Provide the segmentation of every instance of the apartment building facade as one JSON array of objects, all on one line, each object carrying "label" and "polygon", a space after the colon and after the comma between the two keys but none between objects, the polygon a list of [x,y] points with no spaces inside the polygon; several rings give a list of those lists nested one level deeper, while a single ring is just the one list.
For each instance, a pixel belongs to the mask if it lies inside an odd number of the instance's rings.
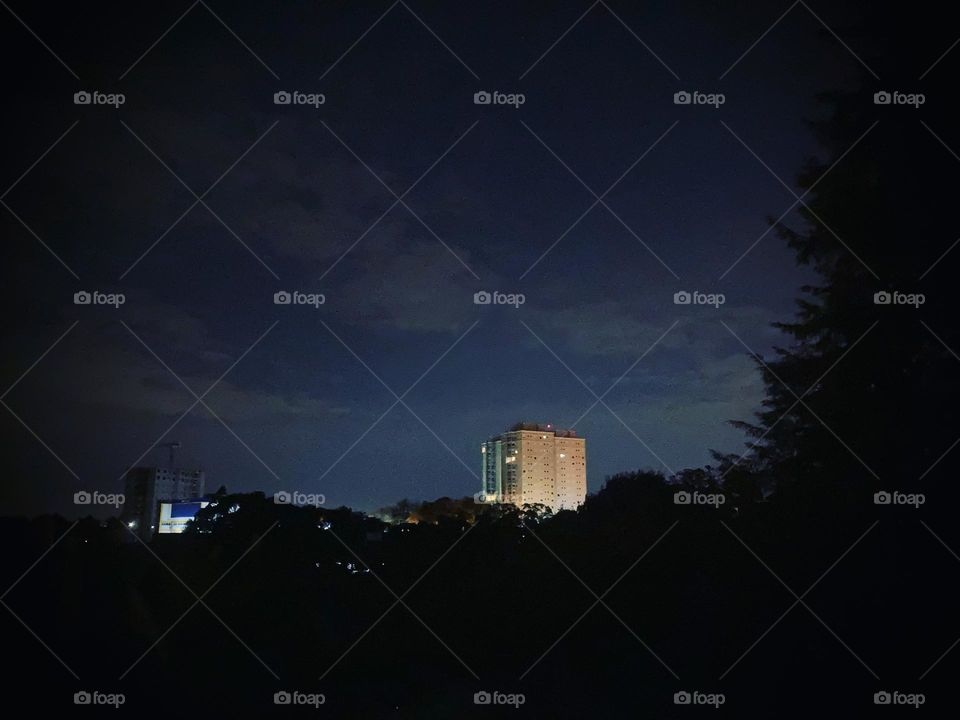
[{"label": "apartment building facade", "polygon": [[578,437],[574,431],[558,429],[548,424],[521,423],[481,444],[483,486],[480,494],[484,501],[517,505],[542,504],[554,511],[578,508],[586,499],[586,459],[585,438]]}]

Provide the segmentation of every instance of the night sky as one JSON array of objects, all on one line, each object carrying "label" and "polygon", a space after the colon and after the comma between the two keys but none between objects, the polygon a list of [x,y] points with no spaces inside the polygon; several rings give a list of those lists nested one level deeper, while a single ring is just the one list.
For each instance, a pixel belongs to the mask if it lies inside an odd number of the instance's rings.
[{"label": "night sky", "polygon": [[[791,318],[799,287],[815,279],[768,226],[794,203],[795,175],[819,150],[806,123],[820,116],[816,93],[853,86],[866,68],[801,4],[766,33],[789,4],[663,2],[645,3],[442,4],[418,3],[256,3],[243,9],[224,2],[58,8],[22,3],[0,10],[0,39],[13,61],[5,64],[2,280],[7,308],[2,367],[2,464],[9,481],[0,489],[5,513],[76,512],[71,495],[80,488],[116,491],[128,466],[162,461],[156,442],[181,441],[178,465],[205,468],[210,492],[223,483],[232,491],[295,489],[326,494],[328,504],[371,510],[404,497],[464,496],[479,490],[479,443],[522,419],[571,426],[587,438],[589,491],[618,470],[649,468],[670,472],[710,462],[709,449],[742,452],[744,437],[726,421],[750,418],[762,398],[762,383],[745,347],[767,354],[783,337],[768,324]],[[123,307],[74,306],[73,293],[83,290],[125,294]],[[520,308],[474,305],[479,290],[525,294]],[[73,104],[78,90],[125,94],[121,108]],[[322,307],[274,305],[279,290],[325,294]],[[723,307],[674,305],[674,292],[724,293]],[[674,105],[680,90],[725,94],[722,107]],[[274,105],[280,90],[325,94],[321,107]],[[524,93],[522,107],[475,105],[474,92]],[[816,12],[841,38],[852,19],[834,6]]]}]

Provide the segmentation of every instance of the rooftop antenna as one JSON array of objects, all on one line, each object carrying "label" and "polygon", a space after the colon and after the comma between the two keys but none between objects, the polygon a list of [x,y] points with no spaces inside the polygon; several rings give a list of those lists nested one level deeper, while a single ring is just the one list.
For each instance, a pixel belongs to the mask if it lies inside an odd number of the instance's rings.
[{"label": "rooftop antenna", "polygon": [[168,449],[168,466],[170,470],[175,469],[175,451],[181,447],[181,444],[178,440],[173,442],[166,443],[161,446]]}]

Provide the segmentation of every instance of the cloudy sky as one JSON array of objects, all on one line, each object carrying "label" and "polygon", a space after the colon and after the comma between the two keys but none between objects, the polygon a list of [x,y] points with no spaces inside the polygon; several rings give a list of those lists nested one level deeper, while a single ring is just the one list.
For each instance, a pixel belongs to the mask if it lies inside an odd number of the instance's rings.
[{"label": "cloudy sky", "polygon": [[[856,57],[800,5],[769,29],[783,11],[745,3],[531,3],[305,3],[232,5],[224,3],[78,8],[53,20],[41,3],[0,12],[0,38],[13,59],[3,70],[8,91],[3,178],[3,284],[8,309],[2,363],[4,467],[17,481],[3,484],[4,512],[66,512],[77,488],[116,490],[127,467],[161,461],[158,443],[180,440],[179,464],[206,469],[210,489],[323,492],[330,502],[369,510],[399,499],[471,494],[478,488],[479,442],[522,419],[573,426],[587,438],[589,487],[595,491],[609,473],[644,467],[672,471],[709,462],[709,450],[740,451],[744,438],[726,422],[751,417],[763,390],[744,345],[766,354],[782,339],[768,323],[790,318],[799,286],[812,280],[768,226],[794,203],[795,175],[818,150],[806,124],[820,115],[816,93],[850,85],[862,69]],[[121,307],[73,305],[74,292],[123,293]],[[474,292],[523,293],[521,307],[475,305]],[[322,306],[274,305],[275,292],[323,293]],[[122,106],[75,105],[74,92],[123,93]],[[675,305],[675,292],[723,293],[723,306]],[[474,104],[475,92],[523,93],[523,106]],[[723,106],[676,105],[674,93],[724,93]],[[323,106],[274,104],[278,91],[324,94]],[[819,17],[841,35],[852,19],[835,7]]]}]

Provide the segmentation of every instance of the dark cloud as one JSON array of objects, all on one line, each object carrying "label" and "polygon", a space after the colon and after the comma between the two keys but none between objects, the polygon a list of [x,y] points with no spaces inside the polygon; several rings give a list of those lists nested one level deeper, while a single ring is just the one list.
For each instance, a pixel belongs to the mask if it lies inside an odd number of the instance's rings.
[{"label": "dark cloud", "polygon": [[[850,83],[858,63],[804,12],[777,28],[722,82],[716,79],[775,18],[761,7],[719,12],[706,24],[701,5],[671,2],[618,13],[664,61],[669,70],[600,6],[521,79],[521,75],[584,11],[572,4],[519,9],[503,2],[483,9],[426,5],[417,12],[480,80],[400,5],[328,73],[318,79],[383,12],[371,6],[291,6],[265,14],[243,5],[220,13],[249,49],[199,6],[122,79],[117,80],[176,17],[97,10],[63,19],[76,24],[76,37],[31,11],[24,18],[83,78],[79,83],[18,25],[4,29],[12,50],[33,63],[30,83],[8,66],[12,98],[5,148],[12,184],[76,118],[78,124],[4,199],[51,252],[6,211],[0,221],[7,237],[4,283],[11,307],[3,373],[13,383],[76,318],[81,323],[8,397],[12,407],[81,477],[113,482],[194,399],[119,323],[125,322],[199,394],[276,322],[276,328],[209,394],[209,403],[249,449],[199,406],[173,433],[184,440],[183,461],[207,467],[213,482],[247,490],[276,485],[278,476],[326,494],[330,501],[377,507],[404,495],[472,493],[478,441],[521,419],[573,423],[595,399],[524,327],[526,323],[595,393],[603,393],[673,322],[678,324],[605,398],[629,429],[599,405],[581,423],[589,445],[591,489],[606,475],[629,467],[698,465],[711,447],[734,452],[744,440],[725,421],[751,417],[762,387],[745,349],[722,322],[760,353],[783,339],[768,324],[789,317],[797,287],[810,280],[778,238],[769,235],[721,280],[721,276],[793,199],[720,123],[727,122],[787,183],[816,147],[804,122],[818,113],[814,92]],[[723,90],[729,101],[719,110],[677,109],[672,94],[685,87]],[[74,106],[71,94],[81,87],[123,91],[128,100],[119,110]],[[30,446],[8,454],[9,465],[25,472],[47,452],[10,416],[7,429]],[[128,300],[118,311],[72,306],[79,289],[123,292]],[[527,94],[521,110],[473,105],[473,93],[484,88]],[[274,306],[272,296],[281,289],[323,293],[327,301],[318,308]],[[326,93],[321,108],[273,105],[273,93],[282,89]],[[525,294],[521,309],[474,306],[478,289]],[[679,290],[725,293],[720,309],[673,305]],[[406,399],[419,418],[399,406],[357,443],[395,400],[381,380],[399,395],[443,356]],[[588,213],[583,212],[677,120],[677,126]],[[451,345],[477,320],[480,324],[451,351]],[[204,203],[185,212],[215,182]]]}]

